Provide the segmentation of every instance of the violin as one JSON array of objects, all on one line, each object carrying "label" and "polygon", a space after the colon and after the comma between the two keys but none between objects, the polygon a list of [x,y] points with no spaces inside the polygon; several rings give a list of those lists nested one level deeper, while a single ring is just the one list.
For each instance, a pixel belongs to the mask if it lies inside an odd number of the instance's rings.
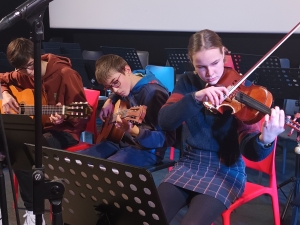
[{"label": "violin", "polygon": [[239,74],[238,72],[233,69],[227,68],[224,69],[224,73],[223,75],[216,85],[226,87],[229,91],[228,96],[224,96],[225,100],[219,106],[215,106],[210,102],[203,102],[204,106],[209,110],[215,113],[219,112],[222,113],[227,110],[232,110],[232,114],[237,118],[246,124],[250,125],[256,123],[262,119],[266,114],[271,114],[271,106],[273,101],[273,97],[271,93],[264,87],[252,84],[251,86],[244,86],[245,81],[271,54],[286,40],[297,30],[300,25],[300,22],[287,34],[270,50],[253,66],[243,75]]}]

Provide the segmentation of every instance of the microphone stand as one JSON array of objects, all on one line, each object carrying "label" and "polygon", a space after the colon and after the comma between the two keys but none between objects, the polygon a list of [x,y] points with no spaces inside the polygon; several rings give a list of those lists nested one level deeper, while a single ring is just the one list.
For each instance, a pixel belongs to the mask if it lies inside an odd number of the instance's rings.
[{"label": "microphone stand", "polygon": [[42,12],[37,13],[27,18],[27,20],[31,25],[31,31],[32,40],[34,44],[34,91],[35,113],[35,165],[33,169],[33,212],[36,216],[36,225],[42,225],[42,217],[44,213],[44,199],[48,199],[53,206],[53,216],[52,225],[63,225],[62,210],[61,204],[64,191],[64,186],[61,182],[57,181],[44,181],[44,169],[42,163],[42,137],[43,133],[42,124],[42,96],[41,61],[41,41],[44,37],[44,28],[42,20],[45,9],[49,6],[46,3]]}]

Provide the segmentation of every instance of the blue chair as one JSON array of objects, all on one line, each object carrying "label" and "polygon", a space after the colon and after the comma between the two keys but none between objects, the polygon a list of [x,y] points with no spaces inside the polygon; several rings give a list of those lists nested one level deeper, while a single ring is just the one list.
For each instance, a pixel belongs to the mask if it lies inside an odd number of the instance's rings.
[{"label": "blue chair", "polygon": [[167,89],[171,94],[173,90],[175,83],[175,71],[173,67],[165,66],[147,65],[145,69],[153,73],[162,83]]},{"label": "blue chair", "polygon": [[290,62],[288,58],[280,58],[280,62],[281,68],[290,68]]}]

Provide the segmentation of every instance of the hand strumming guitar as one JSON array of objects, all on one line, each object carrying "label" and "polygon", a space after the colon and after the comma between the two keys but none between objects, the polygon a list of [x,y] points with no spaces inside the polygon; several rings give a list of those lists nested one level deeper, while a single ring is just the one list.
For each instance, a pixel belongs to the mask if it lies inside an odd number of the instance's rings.
[{"label": "hand strumming guitar", "polygon": [[[130,122],[124,119],[121,119],[120,116],[117,116],[115,125],[117,129],[118,128],[121,129],[125,132],[129,132],[131,135],[135,137],[136,136],[139,134],[139,128],[135,125],[134,125]],[[111,99],[107,99],[102,108],[99,115],[100,119],[104,122],[105,122],[105,119],[110,116],[113,112],[114,108],[114,106]]]},{"label": "hand strumming guitar", "polygon": [[[51,123],[56,124],[54,125],[61,124],[64,120],[65,119],[64,115],[60,115],[57,113],[53,114],[55,115],[51,114],[49,118]],[[61,103],[57,103],[56,106],[61,106]]]},{"label": "hand strumming guitar", "polygon": [[2,94],[3,97],[2,102],[2,109],[4,114],[10,114],[12,113],[11,110],[15,111],[17,114],[19,111],[19,105],[15,98],[7,91],[4,91]]},{"label": "hand strumming guitar", "polygon": [[139,128],[135,125],[134,125],[129,121],[128,121],[125,119],[121,119],[119,115],[118,115],[116,119],[116,121],[115,126],[120,129],[121,129],[125,132],[127,132],[134,137],[136,137],[139,133]]}]

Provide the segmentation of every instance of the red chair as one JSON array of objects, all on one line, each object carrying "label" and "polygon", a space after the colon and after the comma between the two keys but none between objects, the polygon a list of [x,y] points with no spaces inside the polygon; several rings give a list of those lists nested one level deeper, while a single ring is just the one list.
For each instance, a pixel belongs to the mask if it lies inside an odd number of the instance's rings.
[{"label": "red chair", "polygon": [[227,67],[231,67],[229,68],[235,69],[233,61],[231,55],[229,54],[230,55],[225,55],[225,66]]},{"label": "red chair", "polygon": [[269,186],[265,186],[257,184],[250,182],[246,182],[245,190],[242,196],[238,199],[222,214],[223,224],[226,225],[230,225],[230,216],[232,211],[236,209],[243,204],[248,202],[253,199],[262,195],[266,194],[270,195],[272,202],[274,222],[273,225],[280,225],[280,215],[279,206],[278,193],[276,177],[275,164],[275,154],[277,138],[274,144],[274,148],[271,154],[263,160],[258,162],[254,162],[247,159],[243,157],[247,168],[250,168],[268,174],[270,178]]},{"label": "red chair", "polygon": [[[85,132],[88,132],[92,134],[93,136],[93,143],[82,142],[80,141],[77,145],[66,148],[65,150],[72,152],[74,152],[88,148],[94,144],[95,142],[96,144],[97,132],[96,122],[97,114],[98,100],[100,95],[100,91],[96,90],[86,89],[84,90],[85,92],[86,98],[89,104],[93,109],[93,111],[89,121],[87,124]],[[82,134],[85,135],[85,133]]]}]

